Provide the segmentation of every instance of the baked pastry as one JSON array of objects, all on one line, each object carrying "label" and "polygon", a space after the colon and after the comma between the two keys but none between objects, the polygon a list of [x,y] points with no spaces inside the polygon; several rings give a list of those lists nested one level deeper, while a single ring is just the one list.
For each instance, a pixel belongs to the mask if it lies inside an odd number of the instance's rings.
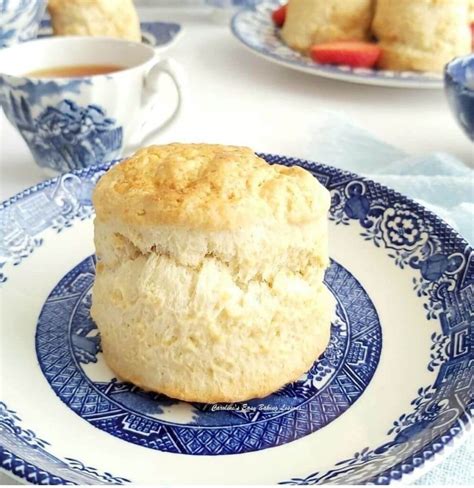
[{"label": "baked pastry", "polygon": [[469,21],[472,25],[474,22],[474,0],[470,0],[470,8]]},{"label": "baked pastry", "polygon": [[132,0],[49,0],[48,9],[51,19],[53,31],[55,35],[102,36],[126,39],[132,41],[141,41],[140,22]]},{"label": "baked pastry", "polygon": [[237,401],[266,396],[306,372],[328,344],[333,307],[333,298],[321,281],[328,262],[328,232],[327,213],[330,202],[329,192],[308,172],[299,167],[269,165],[247,148],[200,144],[171,144],[143,149],[110,170],[99,180],[93,196],[96,211],[95,242],[98,264],[92,296],[92,316],[100,330],[105,360],[118,377],[150,390],[186,401],[207,402]]},{"label": "baked pastry", "polygon": [[370,29],[373,13],[373,0],[290,0],[287,5],[286,18],[281,33],[282,39],[289,47],[302,52],[307,52],[312,45],[335,41],[364,41],[370,39]]},{"label": "baked pastry", "polygon": [[381,69],[427,71],[438,72],[443,70],[444,66],[453,58],[471,52],[471,36],[468,21],[470,0],[397,0],[378,0],[373,25],[373,31],[379,40],[383,52],[378,65]]}]

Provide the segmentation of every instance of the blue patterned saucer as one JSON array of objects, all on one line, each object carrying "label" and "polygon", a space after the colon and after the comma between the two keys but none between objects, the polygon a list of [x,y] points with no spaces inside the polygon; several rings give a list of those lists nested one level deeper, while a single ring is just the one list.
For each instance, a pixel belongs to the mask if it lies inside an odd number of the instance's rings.
[{"label": "blue patterned saucer", "polygon": [[[156,48],[168,47],[176,41],[182,33],[182,28],[181,24],[164,22],[152,21],[154,22],[141,22],[142,42]],[[41,22],[38,37],[48,37],[53,35],[50,21],[46,19]]]},{"label": "blue patterned saucer", "polygon": [[242,44],[253,52],[269,61],[300,71],[318,76],[356,83],[389,87],[439,89],[443,88],[443,76],[435,73],[401,72],[360,68],[355,69],[347,66],[339,66],[321,65],[314,62],[308,57],[302,55],[286,46],[281,40],[271,18],[272,11],[283,2],[279,0],[264,0],[252,9],[246,9],[236,13],[231,22],[231,28],[234,35]]},{"label": "blue patterned saucer", "polygon": [[0,468],[31,483],[123,484],[129,482],[171,484],[320,484],[385,484],[419,475],[425,464],[471,428],[473,411],[474,255],[472,248],[448,225],[416,203],[372,181],[327,166],[275,155],[262,155],[270,163],[303,166],[331,191],[332,203],[329,216],[331,263],[324,280],[338,303],[329,346],[304,376],[266,398],[243,403],[214,405],[180,402],[139,388],[116,379],[103,361],[98,331],[90,318],[90,291],[95,275],[91,191],[109,165],[92,167],[38,184],[0,205],[0,325],[3,372],[0,400]]}]

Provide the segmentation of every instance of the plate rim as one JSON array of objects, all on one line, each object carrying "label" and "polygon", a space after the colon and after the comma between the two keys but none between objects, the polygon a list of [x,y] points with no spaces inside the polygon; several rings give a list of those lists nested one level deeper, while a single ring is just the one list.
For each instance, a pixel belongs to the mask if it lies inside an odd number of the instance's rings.
[{"label": "plate rim", "polygon": [[[408,479],[418,478],[423,475],[426,461],[431,460],[441,462],[450,451],[465,441],[473,434],[474,418],[474,410],[468,406],[447,431],[442,433],[439,441],[434,440],[430,441],[421,449],[395,465],[376,475],[375,479],[388,478],[389,483],[404,482]],[[300,158],[270,153],[262,153],[258,152],[257,155],[267,160],[273,158],[277,158],[279,163],[287,166],[298,165],[308,170],[316,172],[321,169],[332,172],[351,181],[367,182],[378,188],[384,189],[390,195],[396,198],[397,202],[405,203],[415,210],[422,211],[427,214],[437,223],[442,225],[457,237],[466,249],[472,251],[472,247],[466,239],[436,214],[417,202],[395,190],[378,182],[349,171],[343,170],[330,165]],[[41,191],[55,184],[66,175],[84,176],[89,179],[106,171],[112,166],[123,159],[117,159],[109,162],[91,166],[42,181],[14,195],[0,203],[0,214],[9,207],[29,196]],[[407,472],[395,469],[402,464],[412,469]],[[413,460],[417,456],[421,456],[422,464],[415,465]],[[1,466],[0,470],[18,476],[12,471]],[[433,447],[436,442],[442,444],[438,450]],[[464,423],[460,420],[463,415],[467,419]],[[32,465],[35,469],[42,470],[39,466]],[[27,482],[26,476],[21,478]]]},{"label": "plate rim", "polygon": [[[287,68],[324,78],[362,85],[376,86],[382,88],[398,88],[430,90],[440,90],[444,88],[444,85],[442,76],[437,77],[435,72],[431,78],[413,71],[404,71],[400,73],[409,73],[411,78],[404,78],[400,76],[392,78],[385,78],[375,75],[365,77],[351,71],[345,72],[337,67],[321,65],[308,66],[298,62],[285,59],[277,54],[263,51],[251,45],[241,33],[238,26],[244,16],[257,13],[259,8],[273,4],[278,5],[277,0],[264,0],[263,2],[254,7],[246,8],[240,10],[234,14],[230,22],[230,29],[235,39],[248,50],[261,58]],[[417,74],[420,79],[415,79]]]}]

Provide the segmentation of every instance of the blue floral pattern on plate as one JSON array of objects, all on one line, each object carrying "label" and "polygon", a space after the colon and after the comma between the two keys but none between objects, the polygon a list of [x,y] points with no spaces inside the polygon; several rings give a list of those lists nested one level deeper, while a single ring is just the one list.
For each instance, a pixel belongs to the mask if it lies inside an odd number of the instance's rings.
[{"label": "blue floral pattern on plate", "polygon": [[232,20],[231,27],[233,34],[241,43],[252,51],[268,60],[284,65],[290,68],[320,76],[358,83],[385,86],[421,88],[443,88],[443,76],[431,73],[408,72],[398,72],[386,70],[377,70],[362,68],[351,68],[347,66],[339,66],[321,65],[314,62],[309,58],[287,47],[282,41],[271,19],[271,12],[283,2],[276,0],[264,0],[253,9],[249,9],[236,13]]},{"label": "blue floral pattern on plate", "polygon": [[197,455],[212,455],[235,454],[259,450],[288,443],[322,428],[347,410],[362,394],[375,372],[381,352],[381,329],[377,313],[366,292],[357,280],[341,265],[333,261],[324,278],[338,303],[329,346],[323,355],[299,381],[288,385],[268,397],[243,403],[217,405],[189,404],[175,401],[163,396],[145,392],[132,385],[120,382],[115,379],[96,381],[86,365],[103,361],[100,351],[100,336],[90,316],[91,292],[95,274],[95,263],[92,257],[79,264],[59,282],[44,304],[38,323],[36,338],[36,350],[41,369],[57,396],[79,415],[96,427],[124,440],[143,446],[168,452]]},{"label": "blue floral pattern on plate", "polygon": [[[360,237],[386,255],[397,269],[410,271],[413,276],[412,295],[423,305],[426,318],[438,327],[431,337],[432,344],[426,369],[435,375],[432,384],[420,385],[409,409],[399,415],[387,426],[385,442],[378,446],[366,446],[349,458],[339,461],[330,471],[318,471],[283,481],[290,484],[339,483],[366,483],[387,484],[412,472],[471,427],[474,404],[472,393],[473,370],[472,355],[472,339],[474,332],[474,256],[472,248],[452,229],[426,209],[393,191],[371,181],[330,167],[281,156],[263,155],[267,161],[291,166],[296,164],[310,171],[332,192],[330,216],[335,226],[355,226]],[[42,232],[47,228],[63,233],[79,219],[89,219],[93,215],[90,195],[96,181],[110,165],[87,169],[42,183],[0,205],[0,249],[3,286],[8,286],[8,277],[14,267],[19,266],[53,235]],[[0,444],[5,449],[6,441],[10,458],[0,454],[0,464],[12,472],[15,467],[7,460],[29,457],[18,475],[27,479],[50,469],[48,445],[24,446],[22,431],[33,432],[23,429],[10,429],[8,436],[0,428]],[[100,347],[96,333],[90,327],[74,336],[74,353],[83,368],[93,365]],[[128,385],[111,384],[124,389],[122,404],[130,411],[142,409],[138,421],[150,416],[141,400],[133,400],[141,392]],[[327,356],[328,366],[338,364],[338,354],[345,335],[337,333]],[[73,480],[79,473],[64,460],[55,459],[63,479]],[[93,268],[93,261],[89,259],[87,264],[71,273]],[[87,288],[87,280],[74,284],[82,287],[82,294]],[[160,410],[170,406],[161,398]],[[325,365],[320,361],[320,373],[325,371]],[[324,374],[314,374],[320,379],[324,382]],[[87,291],[82,296],[87,306]],[[202,414],[197,421],[204,423]],[[294,384],[289,390],[296,391]]]},{"label": "blue floral pattern on plate", "polygon": [[[48,485],[65,484],[121,484],[129,482],[130,480],[107,473],[102,473],[92,467],[85,466],[81,461],[70,458],[62,460],[48,452],[49,442],[39,438],[33,431],[24,428],[18,415],[7,407],[4,403],[0,401],[0,467],[32,484],[44,484]],[[67,473],[67,478],[62,477]]]}]

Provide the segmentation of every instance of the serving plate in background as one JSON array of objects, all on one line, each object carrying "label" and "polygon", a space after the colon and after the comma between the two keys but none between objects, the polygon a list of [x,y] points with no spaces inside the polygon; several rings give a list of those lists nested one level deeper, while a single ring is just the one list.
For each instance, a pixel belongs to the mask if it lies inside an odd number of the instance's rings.
[{"label": "serving plate in background", "polygon": [[[165,48],[169,47],[176,42],[183,33],[183,29],[180,24],[167,22],[152,21],[150,22],[141,22],[142,42],[156,48]],[[48,37],[53,35],[51,23],[47,18],[41,22],[38,37]]]},{"label": "serving plate in background", "polygon": [[303,166],[331,191],[332,201],[329,218],[331,265],[324,279],[338,302],[329,348],[304,377],[264,399],[235,404],[204,405],[181,402],[143,391],[114,377],[103,361],[98,331],[89,316],[90,290],[95,274],[91,191],[109,165],[92,167],[43,182],[4,202],[0,207],[0,332],[2,348],[2,379],[0,393],[0,468],[31,483],[149,483],[242,484],[387,483],[416,476],[426,461],[441,453],[472,426],[472,342],[474,323],[474,251],[454,230],[420,205],[372,181],[327,166],[281,156],[262,155],[270,163]]},{"label": "serving plate in background", "polygon": [[285,45],[280,38],[278,30],[272,22],[271,13],[282,3],[277,0],[264,0],[254,8],[242,10],[233,17],[231,24],[232,31],[237,40],[254,53],[269,61],[282,65],[295,70],[305,72],[317,76],[355,83],[388,87],[430,89],[441,89],[443,85],[443,78],[441,74],[404,71],[403,72],[362,68],[353,68],[345,66],[321,65]]}]

